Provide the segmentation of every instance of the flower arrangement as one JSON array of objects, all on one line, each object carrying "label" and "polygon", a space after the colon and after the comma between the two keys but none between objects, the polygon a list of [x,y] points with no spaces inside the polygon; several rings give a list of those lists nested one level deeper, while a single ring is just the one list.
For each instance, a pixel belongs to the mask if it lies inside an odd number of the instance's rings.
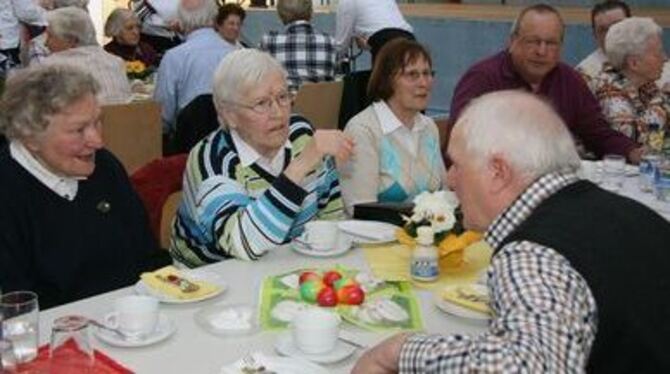
[{"label": "flower arrangement", "polygon": [[152,70],[147,68],[143,62],[139,60],[135,60],[131,61],[126,61],[126,73],[129,80],[139,79],[142,80],[149,76],[152,72]]},{"label": "flower arrangement", "polygon": [[434,242],[438,249],[441,268],[453,268],[462,265],[464,258],[464,249],[469,245],[481,239],[481,234],[471,231],[465,230],[462,224],[462,215],[456,195],[450,191],[439,191],[435,192],[422,192],[413,199],[414,206],[411,217],[402,216],[406,223],[403,228],[398,230],[396,235],[400,243],[413,247],[417,236],[417,228],[423,226],[430,226],[435,234]]}]

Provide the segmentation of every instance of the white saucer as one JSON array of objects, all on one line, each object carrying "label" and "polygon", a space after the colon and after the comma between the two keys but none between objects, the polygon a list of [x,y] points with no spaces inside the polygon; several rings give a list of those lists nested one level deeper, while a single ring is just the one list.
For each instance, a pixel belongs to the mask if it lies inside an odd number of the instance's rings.
[{"label": "white saucer", "polygon": [[[124,339],[113,332],[99,328],[94,328],[94,335],[100,340],[110,345],[120,347],[139,347],[151,345],[167,339],[176,331],[176,327],[172,321],[163,313],[159,313],[158,323],[154,332],[146,336],[142,339],[134,340],[136,339],[130,340]],[[102,320],[106,320],[109,313]]]},{"label": "white saucer", "polygon": [[321,354],[309,354],[301,351],[295,346],[291,332],[289,331],[279,335],[275,343],[275,348],[281,355],[303,359],[317,363],[328,364],[338,362],[345,359],[354,353],[357,348],[353,346],[338,340],[335,347],[332,351]]},{"label": "white saucer", "polygon": [[361,220],[346,220],[338,222],[339,229],[353,237],[354,242],[365,244],[377,244],[396,241],[396,231],[399,227],[385,222]]},{"label": "white saucer", "polygon": [[341,233],[338,237],[336,248],[328,251],[323,251],[315,250],[309,246],[309,244],[303,241],[301,236],[299,237],[291,243],[291,247],[298,253],[313,257],[333,257],[341,255],[345,253],[351,249],[352,245],[352,238],[348,235]]},{"label": "white saucer", "polygon": [[151,296],[156,298],[161,302],[165,303],[178,304],[191,303],[206,300],[217,296],[225,291],[227,287],[226,283],[222,280],[220,275],[210,271],[195,269],[183,270],[180,272],[189,279],[208,282],[216,285],[220,287],[219,291],[196,298],[187,300],[175,298],[165,294],[161,293],[146,285],[142,279],[141,279],[135,284],[134,289],[137,294]]},{"label": "white saucer", "polygon": [[[433,300],[436,306],[440,309],[445,312],[462,318],[479,321],[488,322],[490,319],[490,315],[488,314],[473,310],[470,309],[445,300],[441,295],[444,290],[441,289],[433,294]],[[486,290],[486,286],[476,285],[471,286],[474,287],[481,287]]]}]

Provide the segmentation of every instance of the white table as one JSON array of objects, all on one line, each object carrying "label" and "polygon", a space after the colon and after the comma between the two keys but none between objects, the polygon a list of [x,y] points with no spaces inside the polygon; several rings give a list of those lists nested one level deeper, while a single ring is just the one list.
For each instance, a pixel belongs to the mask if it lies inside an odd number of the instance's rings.
[{"label": "white table", "polygon": [[[630,198],[639,202],[655,211],[665,218],[670,221],[670,202],[664,202],[657,200],[654,193],[646,193],[641,191],[639,187],[639,176],[631,172],[624,177],[623,185],[620,191],[618,191],[619,194]],[[586,161],[582,161],[582,176],[596,183],[600,182],[602,175],[597,175],[601,162]],[[633,167],[629,165],[626,166],[632,171]]]},{"label": "white table", "polygon": [[[300,268],[314,266],[326,268],[339,264],[363,270],[368,270],[362,251],[356,248],[341,257],[329,259],[319,259],[300,255],[287,247],[282,247],[268,254],[259,261],[254,263],[230,260],[210,265],[205,269],[219,273],[229,286],[227,291],[214,299],[192,304],[161,304],[161,309],[177,326],[177,332],[167,340],[151,346],[138,348],[119,348],[108,346],[94,338],[94,346],[122,364],[138,373],[218,373],[223,365],[233,362],[245,354],[258,351],[275,356],[274,343],[278,333],[262,331],[252,336],[224,338],[208,334],[195,323],[194,315],[201,307],[222,303],[245,303],[257,305],[260,285],[265,276]],[[44,311],[40,316],[40,339],[42,343],[48,342],[52,321],[57,317],[69,314],[78,314],[99,318],[110,310],[113,300],[134,291],[129,287]],[[487,328],[481,323],[445,314],[434,306],[431,293],[426,291],[416,291],[421,307],[426,331],[433,333],[479,333]],[[361,354],[360,350],[351,357],[339,363],[324,366],[332,373],[349,373],[356,360]],[[363,331],[351,326],[343,326],[354,331]]]}]

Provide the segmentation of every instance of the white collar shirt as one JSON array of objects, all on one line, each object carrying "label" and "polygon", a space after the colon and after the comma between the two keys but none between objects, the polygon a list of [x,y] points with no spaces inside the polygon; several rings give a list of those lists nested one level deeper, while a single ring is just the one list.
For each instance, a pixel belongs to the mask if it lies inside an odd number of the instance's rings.
[{"label": "white collar shirt", "polygon": [[0,3],[0,49],[10,49],[19,47],[20,37],[20,23],[23,23],[40,26],[46,26],[47,24],[45,17],[46,11],[38,5],[35,1],[29,0],[2,0]]},{"label": "white collar shirt", "polygon": [[276,177],[283,172],[284,166],[284,160],[285,154],[284,149],[291,149],[291,142],[287,139],[283,148],[278,151],[275,156],[271,158],[265,157],[260,154],[250,145],[242,139],[238,132],[231,129],[230,133],[237,151],[240,162],[242,166],[247,167],[255,163],[272,175]]},{"label": "white collar shirt", "polygon": [[405,148],[412,156],[416,157],[418,152],[421,133],[427,128],[426,122],[422,120],[422,116],[419,112],[414,118],[413,125],[411,129],[403,124],[392,111],[386,102],[381,100],[373,103],[373,108],[381,126],[382,133],[386,136],[390,136]]},{"label": "white collar shirt", "polygon": [[40,182],[58,195],[70,201],[74,200],[78,191],[78,179],[69,177],[60,176],[47,169],[20,141],[11,141],[9,146],[10,150],[10,154],[13,159]]}]

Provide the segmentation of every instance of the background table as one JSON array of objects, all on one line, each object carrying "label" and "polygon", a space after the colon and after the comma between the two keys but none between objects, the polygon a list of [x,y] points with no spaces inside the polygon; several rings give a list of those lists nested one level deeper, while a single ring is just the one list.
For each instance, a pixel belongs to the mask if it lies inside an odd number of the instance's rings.
[{"label": "background table", "polygon": [[[261,283],[265,276],[311,266],[326,268],[339,264],[368,271],[361,249],[356,248],[341,257],[322,259],[302,256],[285,246],[269,253],[257,262],[245,262],[231,259],[203,268],[220,274],[229,287],[224,293],[211,300],[189,304],[161,304],[161,309],[177,326],[177,332],[167,340],[151,346],[136,348],[119,348],[108,346],[93,337],[94,346],[137,373],[218,373],[223,365],[233,362],[245,354],[256,351],[276,355],[274,344],[278,333],[262,331],[250,336],[223,338],[209,334],[195,323],[194,314],[203,307],[216,304],[248,303],[257,306]],[[44,311],[40,315],[40,341],[47,344],[54,318],[69,314],[80,314],[98,319],[109,311],[115,298],[133,293],[132,286]],[[434,306],[431,292],[416,290],[416,294],[420,302],[426,331],[433,333],[478,333],[486,330],[486,326],[481,322],[472,321],[446,314]],[[359,349],[353,356],[339,363],[324,366],[332,373],[349,373],[361,353]],[[343,328],[353,331],[363,331],[345,323]]]}]

